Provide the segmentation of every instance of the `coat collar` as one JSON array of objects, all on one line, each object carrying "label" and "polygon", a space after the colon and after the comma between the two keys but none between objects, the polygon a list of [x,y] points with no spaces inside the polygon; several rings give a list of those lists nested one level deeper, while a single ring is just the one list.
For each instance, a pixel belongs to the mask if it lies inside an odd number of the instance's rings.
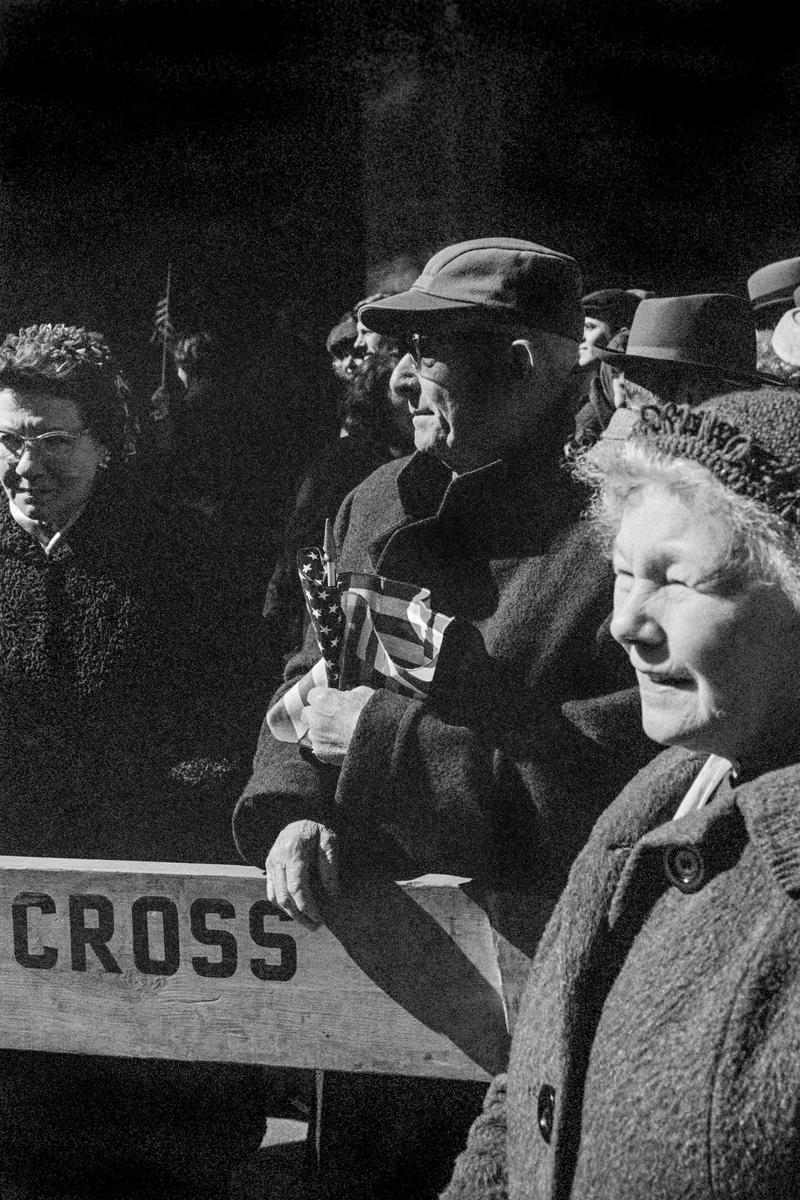
[{"label": "coat collar", "polygon": [[[792,898],[800,898],[800,761],[734,782],[724,781],[713,800],[705,807],[677,821],[667,819],[645,834],[633,845],[621,875],[609,916],[612,926],[626,906],[626,898],[640,874],[643,860],[654,851],[665,852],[672,847],[689,846],[696,848],[715,871],[733,863],[749,839],[776,885]],[[751,762],[751,771],[764,764]]]},{"label": "coat collar", "polygon": [[471,541],[478,533],[495,545],[498,533],[523,525],[541,528],[543,524],[552,521],[551,530],[577,518],[585,498],[555,455],[542,456],[527,446],[511,456],[496,460],[458,476],[433,455],[415,452],[397,475],[397,488],[406,522],[434,520],[444,533],[468,531]]}]

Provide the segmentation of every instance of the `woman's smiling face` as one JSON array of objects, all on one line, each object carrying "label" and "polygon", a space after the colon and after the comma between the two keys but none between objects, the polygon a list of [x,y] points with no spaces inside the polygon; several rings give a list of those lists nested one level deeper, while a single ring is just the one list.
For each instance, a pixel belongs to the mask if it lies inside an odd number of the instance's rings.
[{"label": "woman's smiling face", "polygon": [[59,527],[85,504],[94,486],[98,467],[107,457],[108,451],[83,427],[80,413],[71,399],[47,393],[18,393],[11,387],[0,388],[0,429],[6,433],[31,438],[48,432],[61,431],[75,438],[72,448],[58,461],[49,456],[41,443],[29,444],[19,458],[9,458],[0,446],[0,476],[5,493],[23,515]]},{"label": "woman's smiling face", "polygon": [[661,483],[652,482],[633,493],[626,503],[614,550],[615,588],[611,633],[627,652],[639,683],[644,731],[655,741],[736,759],[774,733],[799,709],[800,615],[779,586],[746,579],[729,569],[732,534],[720,517],[683,499]]}]

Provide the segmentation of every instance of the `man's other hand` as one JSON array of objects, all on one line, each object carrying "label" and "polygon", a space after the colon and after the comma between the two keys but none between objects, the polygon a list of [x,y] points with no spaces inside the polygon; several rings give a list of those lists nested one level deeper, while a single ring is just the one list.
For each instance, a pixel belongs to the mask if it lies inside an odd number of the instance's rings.
[{"label": "man's other hand", "polygon": [[364,685],[348,691],[340,691],[325,687],[313,687],[308,694],[308,704],[303,711],[309,727],[308,737],[315,756],[323,763],[339,766],[343,762],[361,712],[375,690]]},{"label": "man's other hand", "polygon": [[316,930],[323,922],[314,894],[315,885],[330,896],[338,895],[338,855],[336,834],[320,824],[309,820],[292,822],[282,830],[272,847],[266,860],[267,899],[306,928]]}]

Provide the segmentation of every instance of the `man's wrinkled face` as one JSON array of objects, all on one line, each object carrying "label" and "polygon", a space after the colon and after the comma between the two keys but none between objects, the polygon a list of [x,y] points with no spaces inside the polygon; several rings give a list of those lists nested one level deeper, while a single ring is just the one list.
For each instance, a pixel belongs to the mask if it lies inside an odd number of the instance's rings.
[{"label": "man's wrinkled face", "polygon": [[437,331],[413,336],[411,350],[399,361],[392,378],[393,391],[402,391],[408,401],[413,420],[415,448],[419,451],[435,454],[455,472],[462,473],[494,460],[517,442],[519,389],[513,386],[513,363],[512,334],[495,329],[461,328],[454,325]]}]

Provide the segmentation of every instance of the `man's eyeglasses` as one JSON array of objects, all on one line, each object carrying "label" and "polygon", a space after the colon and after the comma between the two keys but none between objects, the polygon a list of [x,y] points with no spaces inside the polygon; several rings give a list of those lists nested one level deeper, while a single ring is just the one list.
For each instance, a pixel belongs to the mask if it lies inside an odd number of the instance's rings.
[{"label": "man's eyeglasses", "polygon": [[343,361],[346,357],[355,357],[354,342],[345,342],[337,343],[331,347],[330,353],[332,358],[338,361]]},{"label": "man's eyeglasses", "polygon": [[434,334],[426,334],[412,333],[407,335],[401,349],[405,353],[410,353],[418,369],[424,363],[431,365],[437,361],[447,361],[453,348],[462,353],[466,350],[505,344],[509,341],[508,335],[498,330],[455,330]]},{"label": "man's eyeglasses", "polygon": [[8,461],[19,462],[26,450],[36,449],[43,460],[53,462],[65,461],[71,456],[79,439],[83,436],[85,429],[73,432],[62,430],[47,431],[40,434],[27,437],[17,433],[0,429],[0,457]]}]

